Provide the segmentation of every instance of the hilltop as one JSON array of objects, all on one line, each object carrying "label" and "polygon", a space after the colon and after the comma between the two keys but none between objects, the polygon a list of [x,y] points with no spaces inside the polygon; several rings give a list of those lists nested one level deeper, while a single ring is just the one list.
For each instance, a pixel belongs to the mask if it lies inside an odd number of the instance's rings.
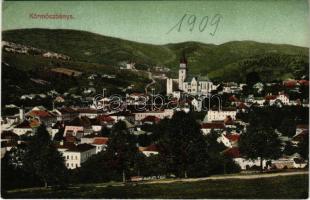
[{"label": "hilltop", "polygon": [[[67,63],[91,63],[99,66],[96,67],[80,66],[79,69],[84,71],[101,70],[109,70],[127,61],[134,61],[139,69],[147,69],[148,67],[157,65],[168,67],[175,73],[178,67],[179,58],[182,52],[185,52],[188,59],[190,72],[194,74],[208,75],[210,79],[221,81],[235,81],[240,82],[245,81],[246,74],[253,71],[257,71],[264,81],[282,80],[289,78],[297,78],[302,74],[308,74],[308,62],[309,58],[308,54],[309,48],[283,44],[276,44],[262,43],[251,41],[234,41],[218,45],[195,42],[187,42],[172,44],[160,45],[146,44],[105,36],[84,31],[61,29],[19,29],[17,30],[9,30],[3,32],[3,40],[21,45],[25,45],[45,51],[55,52],[61,55],[65,55],[71,58]],[[10,59],[13,53],[4,52],[4,61],[9,60],[16,62],[21,59],[20,56],[13,55],[14,59]],[[39,60],[47,65],[50,58],[40,58]],[[30,63],[39,61],[29,61],[30,67],[37,64]],[[73,68],[78,66],[73,64]]]}]

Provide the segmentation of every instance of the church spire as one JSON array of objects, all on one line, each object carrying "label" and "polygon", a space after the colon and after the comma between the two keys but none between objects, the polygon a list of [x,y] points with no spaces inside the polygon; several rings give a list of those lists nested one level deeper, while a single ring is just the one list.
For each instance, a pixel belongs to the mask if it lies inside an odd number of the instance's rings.
[{"label": "church spire", "polygon": [[182,55],[180,59],[180,64],[186,64],[187,66],[187,61],[184,50],[182,53]]}]

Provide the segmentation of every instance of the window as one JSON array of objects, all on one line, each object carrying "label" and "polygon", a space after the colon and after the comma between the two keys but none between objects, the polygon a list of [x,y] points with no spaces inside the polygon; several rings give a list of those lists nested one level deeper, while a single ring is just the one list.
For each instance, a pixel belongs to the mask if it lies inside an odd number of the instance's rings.
[{"label": "window", "polygon": [[69,159],[69,155],[67,155],[67,159]]},{"label": "window", "polygon": [[75,155],[76,161],[78,159],[77,155],[76,157]]}]

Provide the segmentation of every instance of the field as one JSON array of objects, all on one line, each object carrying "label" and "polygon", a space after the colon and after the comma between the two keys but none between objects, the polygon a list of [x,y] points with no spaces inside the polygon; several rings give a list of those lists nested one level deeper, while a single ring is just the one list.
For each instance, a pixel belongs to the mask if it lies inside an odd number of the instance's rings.
[{"label": "field", "polygon": [[273,198],[283,198],[287,199],[294,198],[308,198],[308,175],[292,175],[290,176],[280,176],[269,178],[241,179],[208,180],[193,182],[179,182],[160,184],[129,184],[125,186],[113,186],[105,184],[90,184],[74,187],[64,190],[42,189],[31,189],[10,191],[2,195],[3,198],[264,198],[268,199]]}]

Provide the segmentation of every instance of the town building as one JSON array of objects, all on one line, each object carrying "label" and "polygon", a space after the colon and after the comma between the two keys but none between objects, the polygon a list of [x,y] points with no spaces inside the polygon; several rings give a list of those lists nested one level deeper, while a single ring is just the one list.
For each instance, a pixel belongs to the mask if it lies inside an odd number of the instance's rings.
[{"label": "town building", "polygon": [[178,89],[186,93],[193,95],[206,95],[216,88],[216,86],[207,78],[209,77],[195,76],[197,77],[188,75],[187,59],[186,59],[184,53],[182,57],[180,60],[180,64],[179,68],[178,79],[174,81],[174,79],[168,78],[166,82],[166,91],[167,95],[169,95],[173,94],[174,90],[173,89],[173,82],[177,82],[178,84]]}]

